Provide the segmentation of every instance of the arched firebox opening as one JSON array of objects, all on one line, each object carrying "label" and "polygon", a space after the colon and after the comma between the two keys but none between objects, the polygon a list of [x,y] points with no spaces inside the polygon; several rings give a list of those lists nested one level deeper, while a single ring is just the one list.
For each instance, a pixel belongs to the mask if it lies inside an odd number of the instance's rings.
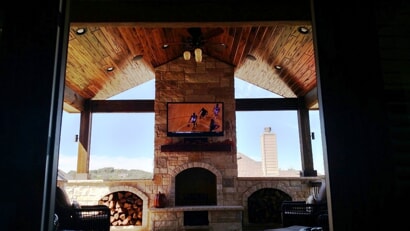
[{"label": "arched firebox opening", "polygon": [[217,200],[216,177],[213,173],[206,169],[198,167],[194,167],[185,170],[176,175],[175,180],[175,206],[204,205],[217,205]]},{"label": "arched firebox opening", "polygon": [[254,224],[269,224],[275,226],[281,226],[281,205],[283,201],[288,200],[292,200],[291,196],[284,192],[280,190],[271,188],[264,188],[254,192],[248,199],[248,217],[249,223]]},{"label": "arched firebox opening", "polygon": [[101,198],[102,199],[98,202],[106,205],[110,208],[111,212],[111,217],[110,222],[111,226],[141,226],[143,218],[143,200],[137,195],[131,192],[125,191],[118,191],[109,194]]}]

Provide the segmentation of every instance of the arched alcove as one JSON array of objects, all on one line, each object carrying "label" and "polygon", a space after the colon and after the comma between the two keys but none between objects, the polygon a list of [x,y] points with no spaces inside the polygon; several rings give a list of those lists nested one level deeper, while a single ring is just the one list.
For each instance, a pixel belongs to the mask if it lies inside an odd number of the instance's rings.
[{"label": "arched alcove", "polygon": [[280,190],[272,188],[262,188],[252,193],[248,199],[248,220],[250,224],[281,224],[281,205],[283,201],[288,200],[292,200],[291,196],[284,192]]},{"label": "arched alcove", "polygon": [[179,173],[175,178],[175,205],[179,206],[194,205],[217,205],[217,196],[216,177],[213,173],[206,169],[198,167],[194,167],[185,170]]},{"label": "arched alcove", "polygon": [[111,226],[127,226],[131,225],[136,226],[142,226],[143,218],[143,200],[137,195],[131,192],[127,191],[116,191],[102,197],[99,203],[106,204],[110,208],[111,212],[111,218],[110,220]]}]

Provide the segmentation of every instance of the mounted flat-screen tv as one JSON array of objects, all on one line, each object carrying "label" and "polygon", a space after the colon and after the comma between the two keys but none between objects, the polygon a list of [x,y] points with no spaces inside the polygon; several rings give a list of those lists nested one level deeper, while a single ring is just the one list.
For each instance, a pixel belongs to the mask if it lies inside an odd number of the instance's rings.
[{"label": "mounted flat-screen tv", "polygon": [[199,137],[220,136],[224,136],[224,129],[223,125],[224,117],[224,107],[223,102],[167,102],[167,136],[174,137]]}]

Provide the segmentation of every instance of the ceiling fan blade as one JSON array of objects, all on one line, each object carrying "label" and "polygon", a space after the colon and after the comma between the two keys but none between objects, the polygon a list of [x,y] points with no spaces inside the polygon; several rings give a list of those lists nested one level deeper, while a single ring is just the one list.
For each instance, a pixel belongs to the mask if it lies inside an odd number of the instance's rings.
[{"label": "ceiling fan blade", "polygon": [[[171,42],[165,43],[160,46],[164,49],[165,49],[172,45],[182,45],[186,46],[186,49],[192,49],[192,50],[197,47],[203,47],[207,42],[206,40],[219,35],[223,33],[225,31],[221,28],[212,28],[208,30],[207,30],[205,34],[203,34],[202,29],[199,27],[189,27],[191,28],[187,28],[187,31],[190,35],[191,36],[184,41],[178,42]],[[211,43],[208,45],[220,45],[218,46],[226,47],[226,45],[222,43]]]},{"label": "ceiling fan blade", "polygon": [[162,44],[161,43],[161,48],[165,49],[169,47],[169,46],[182,45],[186,45],[186,42],[167,42]]},{"label": "ceiling fan blade", "polygon": [[192,27],[187,29],[189,34],[190,34],[193,40],[198,39],[202,36],[202,33],[201,28],[197,27]]},{"label": "ceiling fan blade", "polygon": [[219,35],[223,33],[225,31],[221,28],[216,28],[214,29],[213,29],[204,34],[203,33],[203,37],[202,35],[203,39],[207,40],[208,39]]}]

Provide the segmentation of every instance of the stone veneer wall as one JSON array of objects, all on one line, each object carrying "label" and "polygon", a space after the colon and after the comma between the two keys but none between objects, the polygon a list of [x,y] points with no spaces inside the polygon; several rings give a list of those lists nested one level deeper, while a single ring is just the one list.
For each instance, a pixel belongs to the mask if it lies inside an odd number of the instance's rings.
[{"label": "stone veneer wall", "polygon": [[[81,205],[95,205],[104,196],[114,192],[123,191],[128,191],[133,193],[140,197],[143,201],[143,215],[142,226],[127,227],[127,231],[147,231],[168,229],[169,230],[182,230],[177,228],[181,228],[182,217],[182,211],[171,207],[167,207],[163,209],[156,209],[152,208],[153,198],[150,198],[157,186],[153,180],[121,180],[115,181],[111,180],[107,181],[99,180],[71,180],[58,182],[58,184],[64,188],[68,195],[71,202],[75,200]],[[241,221],[244,226],[248,225],[247,202],[248,198],[255,192],[261,189],[268,188],[278,189],[290,195],[293,200],[305,200],[311,194],[311,189],[308,184],[311,181],[318,181],[324,177],[259,177],[252,177],[250,178],[238,178],[236,187],[232,191],[232,195],[240,204],[243,208],[242,212]],[[232,214],[237,208],[230,209],[227,205],[227,210],[212,211],[218,214],[218,219],[227,221],[232,218]],[[111,227],[111,231],[120,230],[120,227]],[[155,221],[161,220],[160,223]]]},{"label": "stone veneer wall", "polygon": [[[234,67],[204,55],[202,63],[198,63],[193,59],[187,61],[182,58],[179,58],[173,61],[155,69],[156,92],[155,103],[155,127],[154,178],[157,190],[165,193],[169,199],[169,206],[173,206],[175,203],[174,199],[175,195],[174,180],[177,174],[186,169],[193,167],[201,167],[207,169],[217,176],[217,205],[239,205],[242,203],[234,196],[237,173],[236,144],[236,127],[234,87]],[[233,144],[231,151],[195,152],[161,152],[161,145],[182,142],[183,138],[179,137],[167,137],[167,125],[166,121],[167,117],[167,102],[219,102],[224,102],[224,125],[225,131],[224,136],[209,138],[209,142],[220,142],[228,140]]]}]

